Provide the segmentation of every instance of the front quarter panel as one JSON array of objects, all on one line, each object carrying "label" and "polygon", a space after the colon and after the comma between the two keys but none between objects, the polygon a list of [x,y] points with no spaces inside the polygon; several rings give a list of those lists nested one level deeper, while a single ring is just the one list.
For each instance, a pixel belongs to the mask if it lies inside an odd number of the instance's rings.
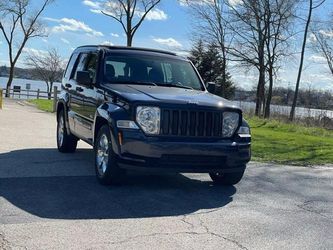
[{"label": "front quarter panel", "polygon": [[94,139],[97,135],[98,131],[98,123],[101,119],[109,125],[111,131],[112,143],[113,148],[117,153],[118,145],[117,136],[118,130],[116,125],[116,121],[119,120],[131,120],[131,116],[129,111],[128,111],[124,108],[119,106],[112,103],[108,103],[106,102],[101,105],[97,108],[94,120],[93,132],[93,137]]}]

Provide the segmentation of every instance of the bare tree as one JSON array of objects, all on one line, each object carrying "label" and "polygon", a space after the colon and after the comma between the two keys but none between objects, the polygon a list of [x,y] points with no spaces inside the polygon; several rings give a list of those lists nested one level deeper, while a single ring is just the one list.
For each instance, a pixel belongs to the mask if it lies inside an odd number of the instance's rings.
[{"label": "bare tree", "polygon": [[267,93],[264,115],[265,119],[270,117],[270,106],[272,98],[273,91],[274,79],[276,75],[279,68],[279,61],[281,58],[289,56],[288,50],[289,44],[289,39],[293,34],[290,29],[294,15],[294,8],[298,1],[290,0],[273,0],[275,1],[266,0],[265,5],[266,11],[265,20],[267,28],[267,39],[265,40],[266,48],[265,55],[266,53],[266,62],[269,81],[269,85]]},{"label": "bare tree", "polygon": [[241,4],[235,6],[229,1],[226,2],[230,10],[229,26],[234,34],[232,45],[228,50],[229,52],[234,58],[233,60],[239,62],[242,67],[255,67],[258,71],[259,75],[257,87],[256,102],[255,115],[260,116],[262,111],[265,98],[265,73],[266,69],[265,60],[265,42],[267,38],[267,31],[268,27],[265,21],[265,15],[267,15],[265,5],[265,0],[243,0]]},{"label": "bare tree", "polygon": [[[187,0],[186,2],[188,6],[193,17],[193,21],[194,25],[193,30],[199,41],[203,39],[208,45],[213,43],[217,45],[221,55],[222,61],[221,78],[221,93],[225,92],[227,87],[227,80],[228,76],[227,69],[228,55],[229,55],[227,50],[230,45],[231,37],[229,30],[227,25],[228,21],[227,17],[228,13],[228,7],[225,2],[225,0],[213,0],[204,4],[200,1],[193,1]],[[205,33],[205,36],[201,35]]]},{"label": "bare tree", "polygon": [[132,46],[133,37],[140,26],[148,14],[156,5],[160,3],[161,0],[107,0],[105,5],[105,10],[102,11],[103,14],[112,18],[120,23],[127,37],[127,46]]},{"label": "bare tree", "polygon": [[322,5],[325,1],[326,0],[320,0],[319,2],[315,2],[315,0],[309,0],[309,5],[304,34],[303,39],[301,54],[300,63],[298,71],[298,75],[297,77],[295,91],[292,105],[289,118],[290,121],[293,121],[295,116],[295,111],[297,103],[298,94],[301,77],[303,68],[304,58],[305,51],[308,33],[309,27],[311,22],[312,14],[313,10],[317,8]]},{"label": "bare tree", "polygon": [[51,99],[52,89],[54,82],[61,80],[63,70],[61,57],[55,48],[50,49],[44,54],[31,53],[27,55],[25,59],[26,63],[25,64],[33,69],[33,74],[38,78],[42,80],[46,83],[48,95],[48,99]]},{"label": "bare tree", "polygon": [[333,75],[333,38],[330,37],[330,34],[333,34],[333,28],[323,29],[320,28],[312,32],[315,38],[315,40],[312,47],[315,51],[325,58],[327,64],[329,68],[331,74]]},{"label": "bare tree", "polygon": [[9,77],[6,87],[6,97],[9,97],[9,94],[12,81],[14,77],[14,72],[15,66],[28,40],[35,37],[39,37],[45,35],[45,30],[39,20],[42,13],[46,8],[53,0],[43,0],[42,4],[41,4],[39,9],[32,11],[28,8],[31,6],[31,0],[8,0],[5,9],[2,13],[5,17],[6,22],[0,19],[0,29],[4,37],[8,47],[9,62],[10,66]]}]

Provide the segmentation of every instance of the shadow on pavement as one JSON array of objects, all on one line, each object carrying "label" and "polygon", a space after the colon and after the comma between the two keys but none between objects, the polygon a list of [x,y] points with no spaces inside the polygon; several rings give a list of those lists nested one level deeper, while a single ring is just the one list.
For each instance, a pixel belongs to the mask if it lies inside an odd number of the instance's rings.
[{"label": "shadow on pavement", "polygon": [[[84,175],[76,170],[72,172],[71,167],[78,170],[81,166],[84,172],[93,171],[93,160],[83,161],[77,158],[87,159],[87,155],[91,155],[91,149],[80,150],[74,154],[60,154],[54,149],[31,149],[0,154],[0,162],[6,161],[18,171],[22,168],[29,173],[29,169],[37,174],[40,168],[46,173],[55,173],[56,177],[49,174],[45,176],[36,177],[32,174],[28,177],[18,177],[14,176],[0,179],[0,195],[16,207],[38,217],[57,219],[83,219],[136,218],[183,215],[203,209],[213,209],[222,207],[232,201],[232,196],[236,191],[236,187],[226,187],[214,186],[212,182],[188,178],[180,174],[166,175],[158,175],[131,173],[127,178],[124,184],[120,186],[101,186],[91,174]],[[4,165],[0,164],[0,172]],[[66,171],[71,174],[67,176]]]}]

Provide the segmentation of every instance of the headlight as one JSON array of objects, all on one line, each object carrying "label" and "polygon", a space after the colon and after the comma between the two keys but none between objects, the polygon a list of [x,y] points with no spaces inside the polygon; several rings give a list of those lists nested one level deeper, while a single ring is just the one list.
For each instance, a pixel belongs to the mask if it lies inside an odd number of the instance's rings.
[{"label": "headlight", "polygon": [[136,120],[139,125],[144,132],[148,134],[159,134],[160,130],[160,108],[156,107],[140,106],[138,106],[136,112]]},{"label": "headlight", "polygon": [[231,137],[235,132],[239,124],[239,114],[234,112],[224,112],[223,115],[223,124],[222,133],[223,137]]}]

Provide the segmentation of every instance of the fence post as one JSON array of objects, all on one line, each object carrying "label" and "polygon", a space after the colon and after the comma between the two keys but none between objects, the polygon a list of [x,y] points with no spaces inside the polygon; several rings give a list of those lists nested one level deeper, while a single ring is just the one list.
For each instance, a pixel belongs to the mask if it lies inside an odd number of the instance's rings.
[{"label": "fence post", "polygon": [[37,92],[37,99],[39,99],[40,91],[40,89],[38,89]]},{"label": "fence post", "polygon": [[3,95],[3,90],[4,89],[0,88],[0,109],[2,109]]},{"label": "fence post", "polygon": [[53,95],[53,112],[55,112],[56,111],[57,97],[58,92],[57,87],[58,86],[54,86]]}]

